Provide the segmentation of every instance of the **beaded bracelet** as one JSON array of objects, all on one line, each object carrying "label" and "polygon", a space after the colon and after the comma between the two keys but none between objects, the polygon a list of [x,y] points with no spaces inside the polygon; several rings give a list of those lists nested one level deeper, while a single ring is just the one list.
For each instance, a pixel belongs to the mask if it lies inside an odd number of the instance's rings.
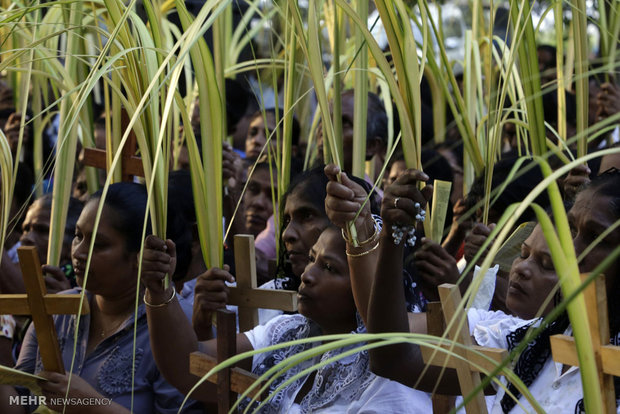
[{"label": "beaded bracelet", "polygon": [[146,290],[143,298],[143,302],[146,304],[145,305],[151,308],[158,308],[163,307],[169,304],[175,298],[176,294],[176,289],[173,288],[173,292],[170,298],[164,302],[160,304],[152,304],[147,301],[146,296]]},{"label": "beaded bracelet", "polygon": [[[401,225],[395,224],[391,226],[392,233],[392,237],[394,244],[398,246],[401,242],[406,235],[405,245],[406,244],[412,247],[414,246],[417,239],[415,235],[415,225]],[[422,221],[420,222],[424,222],[426,217],[426,211],[422,209],[420,203],[416,202],[414,206],[416,210],[416,214],[415,219],[416,223]],[[395,202],[396,205],[396,199]]]}]

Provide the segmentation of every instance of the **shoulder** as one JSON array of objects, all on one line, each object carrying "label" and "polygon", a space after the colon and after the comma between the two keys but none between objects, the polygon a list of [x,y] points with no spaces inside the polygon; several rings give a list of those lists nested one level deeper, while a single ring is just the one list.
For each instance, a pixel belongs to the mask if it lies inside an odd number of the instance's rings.
[{"label": "shoulder", "polygon": [[475,339],[477,344],[483,346],[501,348],[507,349],[506,336],[510,333],[523,326],[532,322],[532,321],[519,318],[500,311],[489,311],[473,308],[468,309],[468,318],[470,333]]},{"label": "shoulder", "polygon": [[310,324],[309,320],[302,315],[298,314],[292,315],[281,315],[269,320],[265,325],[260,325],[245,333],[254,349],[259,349],[274,344],[302,338],[309,336]]}]

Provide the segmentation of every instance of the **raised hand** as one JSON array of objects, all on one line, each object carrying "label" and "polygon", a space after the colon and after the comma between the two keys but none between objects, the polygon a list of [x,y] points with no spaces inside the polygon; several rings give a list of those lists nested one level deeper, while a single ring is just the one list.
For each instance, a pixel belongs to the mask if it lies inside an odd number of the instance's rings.
[{"label": "raised hand", "polygon": [[234,277],[228,272],[229,268],[225,264],[224,269],[216,268],[211,268],[206,272],[198,276],[195,288],[192,323],[197,336],[200,341],[211,339],[211,329],[213,314],[217,309],[225,308],[228,302],[229,289],[225,282],[234,283]]},{"label": "raised hand", "polygon": [[[342,229],[346,229],[347,224],[355,219],[355,225],[358,232],[358,236],[359,240],[366,240],[371,237],[374,230],[374,223],[371,214],[369,203],[364,204],[367,194],[363,187],[352,180],[334,164],[328,164],[325,168],[325,173],[329,180],[326,189],[327,195],[325,201],[325,207],[326,213],[331,222]],[[340,182],[338,182],[337,176],[340,172]]]},{"label": "raised hand", "polygon": [[432,186],[428,185],[420,191],[417,187],[417,182],[422,181],[426,182],[429,178],[426,174],[418,170],[406,170],[403,174],[398,177],[394,182],[385,189],[381,209],[381,214],[384,224],[383,228],[388,232],[392,225],[413,225],[416,220],[416,215],[418,211],[415,206],[417,202],[423,209],[432,195]]},{"label": "raised hand", "polygon": [[145,244],[142,262],[142,270],[141,279],[143,284],[147,287],[150,299],[149,303],[158,304],[164,302],[171,297],[171,293],[166,291],[163,285],[163,281],[166,275],[173,275],[176,267],[176,248],[174,243],[170,239],[165,241],[154,235],[149,235],[145,240]]},{"label": "raised hand", "polygon": [[606,118],[620,112],[620,88],[612,83],[607,82],[600,85],[600,90],[597,95],[597,116],[599,119]]},{"label": "raised hand", "polygon": [[428,300],[435,301],[439,300],[437,287],[444,283],[449,283],[454,284],[458,281],[460,274],[456,265],[456,260],[440,245],[426,238],[422,238],[421,243],[421,248],[417,250],[414,256],[415,260],[415,264],[422,281],[422,288],[424,295]]},{"label": "raised hand", "polygon": [[587,165],[583,164],[579,165],[571,170],[566,178],[563,183],[563,188],[566,200],[574,200],[577,193],[581,188],[590,182],[589,176],[591,172],[590,168]]},{"label": "raised hand", "polygon": [[[464,256],[468,263],[472,261],[497,224],[491,223],[488,227],[481,223],[477,223],[473,228],[470,234],[465,238]],[[476,262],[477,266],[481,264],[485,258],[488,251],[488,246],[484,253],[480,256]]]},{"label": "raised hand", "polygon": [[69,280],[64,273],[61,268],[54,266],[47,265],[43,265],[42,270],[44,277],[45,282],[48,293],[55,293],[66,290],[71,289],[71,284]]}]

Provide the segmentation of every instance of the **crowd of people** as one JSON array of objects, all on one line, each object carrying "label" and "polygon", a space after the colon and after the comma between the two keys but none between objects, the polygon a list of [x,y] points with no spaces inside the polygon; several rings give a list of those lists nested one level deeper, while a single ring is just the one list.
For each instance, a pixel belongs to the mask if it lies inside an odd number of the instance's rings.
[{"label": "crowd of people", "polygon": [[[464,293],[475,278],[480,278],[480,288],[467,314],[470,333],[478,345],[512,350],[520,344],[531,327],[541,326],[543,320],[563,299],[554,263],[540,224],[533,227],[511,265],[495,266],[482,275],[479,266],[488,254],[488,239],[509,206],[522,201],[544,177],[536,162],[518,156],[514,125],[505,124],[503,135],[504,150],[488,184],[481,175],[463,195],[463,145],[453,124],[447,125],[447,140],[438,146],[426,140],[421,170],[407,169],[401,150],[388,157],[388,122],[384,101],[372,92],[368,96],[366,158],[375,162],[377,176],[351,176],[354,91],[343,91],[341,108],[344,157],[342,166],[322,163],[323,138],[320,126],[316,141],[317,165],[302,172],[305,149],[298,120],[293,121],[290,184],[285,194],[277,195],[278,165],[271,159],[284,132],[279,122],[283,109],[263,107],[239,82],[227,81],[227,133],[235,139],[223,148],[224,218],[230,234],[251,234],[256,237],[258,282],[266,288],[298,290],[298,313],[262,312],[259,326],[236,335],[238,353],[322,335],[428,331],[426,312],[428,302],[438,300],[438,285],[454,282]],[[213,319],[215,311],[229,306],[229,287],[235,284],[234,243],[225,239],[224,268],[206,268],[197,232],[187,149],[182,147],[169,178],[168,225],[166,241],[142,230],[147,210],[147,188],[138,182],[111,184],[106,195],[86,193],[83,170],[76,173],[74,197],[70,201],[59,267],[43,265],[48,292],[84,293],[90,307],[90,314],[53,317],[66,374],[44,371],[34,327],[21,317],[0,316],[0,363],[44,378],[39,387],[50,402],[61,395],[81,399],[110,398],[110,404],[90,407],[51,405],[52,410],[71,412],[202,412],[216,409],[218,397],[215,384],[205,382],[190,394],[199,378],[189,373],[189,356],[194,350],[217,356]],[[456,372],[425,366],[419,346],[406,343],[355,351],[363,342],[319,353],[288,369],[270,385],[270,397],[260,412],[432,413],[431,392],[460,396]],[[620,180],[620,156],[616,153],[577,167],[558,181],[565,201],[580,272],[590,272],[616,251],[620,240]],[[585,409],[579,369],[552,361],[549,336],[573,331],[565,314],[544,326],[511,366],[545,411],[581,412]],[[16,252],[18,246],[36,245],[43,264],[46,260],[52,197],[46,195],[29,203],[33,182],[30,131],[25,131],[25,154],[19,168],[12,214],[19,226],[7,235],[0,264],[0,294],[25,292]],[[443,240],[431,240],[424,232],[423,224],[434,178],[453,182]],[[239,366],[260,375],[294,355],[324,345],[319,341],[271,349],[240,361]],[[611,343],[620,345],[620,259],[617,255],[603,270],[605,274]],[[591,123],[620,112],[620,87],[592,79]],[[486,392],[490,412],[515,413],[532,409],[527,400],[507,379],[504,386]],[[32,412],[37,406],[10,405],[11,397],[29,395],[29,389],[0,384],[0,412]],[[12,149],[17,149],[15,129],[23,115],[6,108],[4,131]],[[556,92],[545,94],[545,117],[551,127],[557,118]],[[105,149],[105,115],[101,114],[95,130],[95,143]],[[615,131],[591,144],[593,149],[613,145]],[[195,110],[190,127],[200,141],[200,121]],[[517,222],[536,222],[534,211],[528,208]],[[549,210],[549,198],[543,193],[534,202]],[[493,195],[490,209],[482,207],[489,185]],[[372,186],[383,166],[386,172],[380,188]],[[10,96],[10,87],[1,83],[0,98]],[[620,382],[615,381],[616,398],[620,404]],[[542,65],[545,82],[554,82]],[[548,54],[548,48],[540,48],[541,59]],[[320,362],[325,364],[315,370],[307,369]],[[168,286],[162,282],[169,275],[172,281]],[[248,398],[240,406],[253,404]]]}]

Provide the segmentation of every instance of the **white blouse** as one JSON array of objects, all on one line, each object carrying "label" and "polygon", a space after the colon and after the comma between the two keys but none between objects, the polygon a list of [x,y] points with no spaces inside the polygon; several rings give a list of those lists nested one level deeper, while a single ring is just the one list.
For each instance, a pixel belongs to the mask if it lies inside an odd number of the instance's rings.
[{"label": "white blouse", "polygon": [[[376,375],[370,372],[367,363],[367,353],[358,353],[341,359],[341,363],[331,363],[332,368],[320,369],[315,376],[312,388],[304,398],[301,405],[295,403],[295,398],[305,382],[306,377],[289,385],[285,390],[274,397],[278,400],[277,413],[299,413],[303,412],[322,413],[395,413],[415,413],[426,414],[432,412],[431,400],[428,394]],[[258,326],[252,330],[245,333],[254,349],[259,349],[295,338],[290,337],[291,332],[298,333],[304,331],[307,320],[303,315],[282,315],[270,320],[267,324]],[[282,362],[282,356],[278,355],[267,357],[263,354],[258,354],[253,357],[252,372],[259,372],[266,368],[260,364],[272,365]],[[326,353],[303,363],[297,372],[338,353],[337,351],[331,354]],[[298,353],[296,349],[292,354]]]},{"label": "white blouse", "polygon": [[[563,364],[554,362],[552,358],[549,358],[536,378],[529,388],[530,393],[545,411],[549,413],[574,413],[578,403],[583,397],[581,378],[578,367],[570,367],[566,372],[562,373]],[[533,320],[524,320],[504,313],[500,311],[488,311],[470,308],[468,312],[468,318],[471,334],[480,346],[508,349],[507,335],[519,328],[533,322]],[[521,395],[519,401],[509,413],[512,414],[525,412],[530,413],[535,411],[527,400]],[[489,412],[498,414],[503,413],[500,403],[505,393],[504,389],[500,387]],[[616,412],[620,414],[620,406]],[[570,329],[565,333],[570,334]]]}]

